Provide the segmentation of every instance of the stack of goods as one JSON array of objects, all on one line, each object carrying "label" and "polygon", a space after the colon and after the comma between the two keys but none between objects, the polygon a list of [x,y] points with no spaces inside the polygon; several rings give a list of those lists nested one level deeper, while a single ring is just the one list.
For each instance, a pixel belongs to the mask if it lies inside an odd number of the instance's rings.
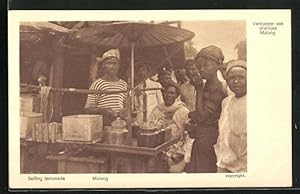
[{"label": "stack of goods", "polygon": [[28,139],[31,138],[31,131],[35,129],[35,125],[38,123],[42,123],[44,119],[43,114],[39,113],[23,111],[21,111],[20,114],[20,138],[24,138]]},{"label": "stack of goods", "polygon": [[54,122],[52,123],[38,123],[35,128],[32,128],[32,141],[43,142],[49,143],[62,142],[62,125],[63,124]]}]

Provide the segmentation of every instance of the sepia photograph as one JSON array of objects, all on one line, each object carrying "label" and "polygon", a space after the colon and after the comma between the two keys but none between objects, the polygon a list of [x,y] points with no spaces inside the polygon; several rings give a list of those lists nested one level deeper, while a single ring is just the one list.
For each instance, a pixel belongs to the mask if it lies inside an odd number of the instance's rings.
[{"label": "sepia photograph", "polygon": [[21,173],[194,173],[247,172],[247,135],[246,120],[247,116],[246,105],[247,88],[246,41],[246,21],[153,21],[149,22],[135,21],[55,21],[35,22],[20,22],[20,125]]},{"label": "sepia photograph", "polygon": [[[291,141],[289,100],[278,103],[278,99],[289,99],[290,71],[291,67],[290,11],[225,11],[173,11],[161,10],[154,18],[146,11],[107,12],[103,11],[74,11],[72,15],[68,12],[44,11],[11,12],[9,46],[13,52],[9,52],[10,84],[10,120],[9,171],[11,188],[146,188],[256,186],[281,186],[291,184]],[[274,97],[272,84],[282,93]],[[281,69],[273,68],[284,61],[286,65]],[[279,72],[282,78],[277,80]],[[276,105],[277,111],[271,109]]]}]

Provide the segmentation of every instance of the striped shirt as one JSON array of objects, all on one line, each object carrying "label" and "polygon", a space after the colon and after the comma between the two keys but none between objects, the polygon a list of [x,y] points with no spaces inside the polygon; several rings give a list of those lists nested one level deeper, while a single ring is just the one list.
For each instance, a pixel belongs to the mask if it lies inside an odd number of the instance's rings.
[{"label": "striped shirt", "polygon": [[[86,101],[85,108],[98,107],[105,108],[109,108],[113,110],[114,111],[118,111],[123,108],[123,104],[125,100],[126,94],[127,93],[119,93],[117,94],[89,94]],[[103,79],[99,78],[92,83],[90,87],[90,90],[111,91],[122,91],[127,90],[127,84],[124,80],[120,79],[121,80],[113,82],[103,80]]]}]

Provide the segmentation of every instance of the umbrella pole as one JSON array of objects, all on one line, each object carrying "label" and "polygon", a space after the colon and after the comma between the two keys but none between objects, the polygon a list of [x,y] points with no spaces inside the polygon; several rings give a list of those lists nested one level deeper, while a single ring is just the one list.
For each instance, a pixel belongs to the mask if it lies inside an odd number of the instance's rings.
[{"label": "umbrella pole", "polygon": [[133,105],[134,97],[133,93],[134,83],[134,57],[135,43],[133,42],[131,42],[131,61],[130,70],[130,74],[128,77],[128,86],[129,86],[127,95],[128,97],[128,117],[127,121],[128,129],[127,141],[128,145],[132,145],[132,119]]}]

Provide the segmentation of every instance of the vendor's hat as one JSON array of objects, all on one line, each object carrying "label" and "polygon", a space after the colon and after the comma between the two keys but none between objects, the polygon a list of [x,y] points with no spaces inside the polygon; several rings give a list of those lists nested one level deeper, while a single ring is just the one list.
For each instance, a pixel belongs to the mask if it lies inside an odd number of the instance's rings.
[{"label": "vendor's hat", "polygon": [[120,53],[118,49],[113,49],[106,51],[103,55],[101,59],[101,57],[97,57],[97,61],[100,62],[101,62],[108,58],[116,58],[120,60]]},{"label": "vendor's hat", "polygon": [[218,63],[219,64],[223,63],[224,57],[223,53],[221,49],[215,46],[211,45],[211,46],[206,47],[200,50],[196,56],[195,59],[199,58],[200,57],[204,57],[212,60]]},{"label": "vendor's hat", "polygon": [[241,67],[245,69],[246,71],[247,69],[246,61],[242,60],[232,60],[228,62],[227,65],[226,70],[226,74],[228,74],[228,73],[232,68],[237,67]]}]

